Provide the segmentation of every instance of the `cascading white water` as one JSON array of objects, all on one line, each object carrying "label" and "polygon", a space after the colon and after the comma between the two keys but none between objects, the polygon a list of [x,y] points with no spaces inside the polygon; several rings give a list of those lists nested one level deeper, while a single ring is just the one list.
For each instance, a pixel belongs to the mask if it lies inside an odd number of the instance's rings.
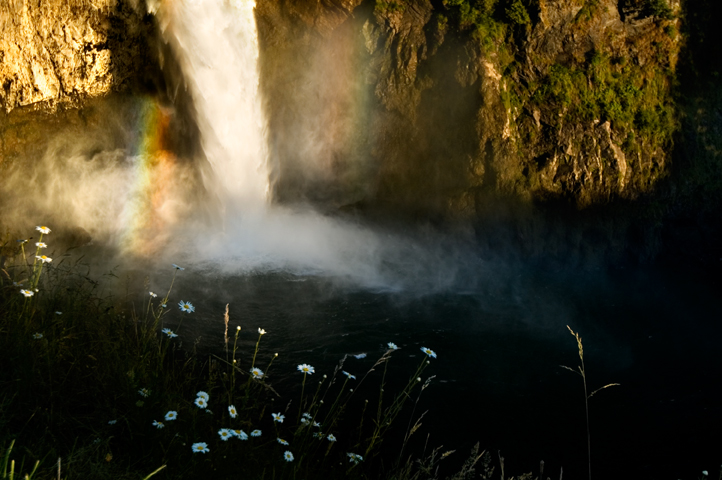
[{"label": "cascading white water", "polygon": [[434,253],[407,238],[398,238],[388,234],[381,235],[359,225],[321,215],[307,209],[300,211],[267,203],[268,181],[265,123],[259,92],[258,46],[253,0],[167,0],[151,9],[158,16],[163,34],[174,49],[185,79],[190,88],[204,152],[213,169],[213,176],[204,180],[207,189],[218,192],[223,204],[223,227],[215,231],[206,227],[194,233],[185,233],[176,245],[166,252],[210,270],[233,274],[256,270],[283,270],[304,274],[310,273],[328,275],[373,288],[401,288],[409,282],[430,281],[434,288],[445,285],[455,278],[456,262],[446,262],[448,254]]},{"label": "cascading white water", "polygon": [[258,41],[254,15],[255,0],[188,0],[184,1],[166,1],[155,8],[165,37],[172,45],[190,89],[196,111],[196,118],[201,134],[202,147],[216,175],[205,180],[206,188],[217,193],[226,209],[233,209],[240,204],[245,212],[264,208],[268,190],[267,156],[264,135],[266,125],[259,96]]}]

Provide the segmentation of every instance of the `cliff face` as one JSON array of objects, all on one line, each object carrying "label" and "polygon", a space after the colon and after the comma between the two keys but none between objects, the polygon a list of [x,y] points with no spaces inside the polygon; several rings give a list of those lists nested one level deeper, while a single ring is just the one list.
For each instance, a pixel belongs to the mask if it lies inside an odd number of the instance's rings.
[{"label": "cliff face", "polygon": [[[718,80],[679,93],[680,18],[685,19],[690,76],[701,73],[714,80],[707,46],[717,5],[711,0],[679,5],[678,0],[323,0],[258,0],[256,10],[261,46],[261,83],[268,113],[274,195],[279,202],[305,200],[328,208],[377,209],[427,217],[497,218],[509,202],[526,205],[560,203],[583,209],[658,191],[662,177],[674,177],[663,201],[674,204],[719,202],[718,106]],[[182,77],[168,52],[157,46],[155,21],[142,0],[82,0],[36,2],[10,0],[0,4],[0,164],[41,155],[50,134],[68,124],[86,124],[99,104],[89,100],[116,91],[137,92],[139,88],[161,97],[168,81],[170,92],[184,91]],[[186,97],[176,116],[185,126],[178,131],[193,131],[190,101]],[[165,56],[165,80],[159,79],[159,57]],[[701,199],[679,192],[703,192]]]},{"label": "cliff face", "polygon": [[[263,80],[277,156],[277,193],[281,197],[363,204],[389,204],[412,211],[471,216],[483,214],[490,196],[511,196],[528,202],[562,199],[583,207],[648,193],[667,172],[676,120],[671,93],[680,41],[677,31],[679,4],[663,0],[549,0],[343,1],[310,2],[305,10],[286,2],[264,0],[258,6],[259,27],[262,37]],[[320,149],[303,149],[309,138],[322,139]]]},{"label": "cliff face", "polygon": [[0,4],[0,105],[7,112],[22,106],[34,105],[44,108],[51,108],[60,103],[76,102],[106,94],[114,90],[119,90],[146,77],[148,70],[153,70],[153,58],[149,55],[148,40],[153,38],[152,23],[146,16],[144,4],[131,0],[86,0],[52,1],[8,0]]},{"label": "cliff face", "polygon": [[[191,112],[192,108],[172,52],[159,41],[157,27],[143,0],[9,0],[0,2],[0,86],[0,224],[2,228],[21,232],[30,230],[38,219],[57,226],[62,244],[75,245],[87,242],[89,238],[106,239],[115,233],[111,227],[122,208],[124,195],[133,185],[132,170],[144,160],[149,167],[148,174],[175,171],[174,183],[166,177],[157,183],[162,188],[188,181],[182,192],[174,193],[177,204],[190,207],[203,202],[197,197],[189,198],[182,195],[200,193],[200,161],[198,133]],[[173,102],[169,98],[168,91],[173,92]]]}]

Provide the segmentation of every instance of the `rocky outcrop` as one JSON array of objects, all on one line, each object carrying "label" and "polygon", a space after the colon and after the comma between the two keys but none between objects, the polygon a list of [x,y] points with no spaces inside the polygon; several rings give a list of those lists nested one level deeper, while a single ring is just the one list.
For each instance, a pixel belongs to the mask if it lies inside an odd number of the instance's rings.
[{"label": "rocky outcrop", "polygon": [[138,0],[65,0],[32,2],[28,0],[8,0],[0,3],[0,105],[7,112],[21,106],[38,105],[44,108],[97,96],[135,84],[141,83],[154,68],[154,60],[147,43],[154,37],[152,21],[146,16],[144,3]]},{"label": "rocky outcrop", "polygon": [[[668,172],[678,114],[670,92],[676,76],[680,36],[677,32],[678,0],[397,0],[310,0],[301,2],[258,0],[256,8],[261,50],[261,83],[268,112],[274,194],[278,202],[306,200],[330,209],[375,207],[441,217],[484,217],[493,207],[492,197],[507,197],[530,203],[560,200],[581,208],[649,193]],[[5,112],[31,105],[47,111],[60,104],[81,104],[81,100],[148,83],[159,70],[153,20],[141,0],[88,0],[35,2],[11,0],[0,5],[0,101]],[[173,84],[182,85],[171,61],[164,62]],[[18,144],[5,128],[5,146]]]},{"label": "rocky outcrop", "polygon": [[563,2],[548,0],[539,2],[539,21],[527,33],[519,49],[524,58],[516,71],[509,76],[508,88],[518,96],[519,103],[509,110],[517,132],[513,150],[526,159],[522,184],[526,180],[534,197],[545,198],[549,196],[570,198],[580,207],[603,203],[615,198],[633,198],[651,191],[657,181],[667,172],[676,120],[671,88],[674,82],[679,43],[674,12],[678,12],[678,5],[670,5],[665,19],[646,11],[642,2],[618,2],[614,0],[601,0],[593,2]]},{"label": "rocky outcrop", "polygon": [[[313,13],[305,16],[285,2],[259,1],[258,15],[262,39],[263,85],[267,94],[276,158],[276,189],[279,198],[360,205],[381,204],[427,214],[474,216],[483,214],[490,194],[532,201],[563,199],[581,208],[621,198],[632,199],[651,191],[660,178],[667,174],[676,119],[671,93],[679,47],[676,16],[680,5],[664,0],[505,0],[484,2],[403,0],[397,1],[314,3]],[[309,139],[321,140],[322,149],[306,148]],[[342,118],[352,110],[356,121]],[[347,62],[335,64],[340,56]]]}]

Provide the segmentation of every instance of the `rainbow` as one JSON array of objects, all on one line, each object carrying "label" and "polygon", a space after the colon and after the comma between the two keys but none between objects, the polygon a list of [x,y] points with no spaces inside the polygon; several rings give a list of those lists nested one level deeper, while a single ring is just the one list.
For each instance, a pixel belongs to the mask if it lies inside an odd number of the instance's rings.
[{"label": "rainbow", "polygon": [[169,212],[167,206],[172,198],[172,190],[176,182],[178,164],[176,156],[170,151],[168,137],[171,114],[159,104],[157,100],[150,97],[141,97],[136,100],[138,104],[135,134],[130,154],[133,172],[132,181],[121,217],[121,232],[118,244],[125,253],[141,256],[148,256],[157,252],[166,242],[168,235],[168,227],[173,219],[173,212]]}]

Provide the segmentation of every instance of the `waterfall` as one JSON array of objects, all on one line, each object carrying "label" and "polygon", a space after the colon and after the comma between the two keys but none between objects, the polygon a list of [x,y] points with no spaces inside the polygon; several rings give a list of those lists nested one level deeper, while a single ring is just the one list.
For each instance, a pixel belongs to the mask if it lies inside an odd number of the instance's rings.
[{"label": "waterfall", "polygon": [[[418,242],[385,233],[380,234],[355,222],[327,216],[303,207],[271,205],[267,202],[269,188],[265,121],[259,91],[259,47],[252,0],[161,0],[159,4],[151,5],[151,11],[156,14],[165,39],[173,49],[192,98],[203,150],[213,172],[204,182],[208,191],[217,193],[222,202],[222,228],[180,224],[181,232],[163,252],[198,268],[229,275],[236,275],[251,271],[282,271],[305,275],[323,275],[374,288],[398,288],[428,278],[431,289],[452,282],[455,276],[456,262],[446,262],[448,255],[444,246],[432,253]],[[309,135],[308,142],[317,141]]]},{"label": "waterfall", "polygon": [[180,250],[193,253],[193,261],[218,271],[233,273],[251,270],[283,269],[298,272],[323,272],[341,276],[360,275],[373,278],[377,276],[373,260],[379,245],[375,235],[362,228],[322,216],[307,210],[301,212],[279,206],[268,207],[268,176],[265,131],[266,126],[259,93],[259,47],[252,0],[169,0],[150,5],[150,11],[157,16],[164,38],[173,49],[191,95],[204,153],[214,173],[204,180],[206,189],[219,195],[223,206],[223,228],[186,233],[183,240],[194,245],[185,244]]},{"label": "waterfall", "polygon": [[193,100],[204,153],[214,172],[214,176],[204,179],[206,188],[219,196],[226,210],[256,211],[264,209],[268,192],[267,151],[264,135],[266,125],[259,96],[258,40],[254,14],[255,0],[186,0],[182,1],[166,1],[152,8],[159,19],[164,37],[172,46],[182,69]]}]

